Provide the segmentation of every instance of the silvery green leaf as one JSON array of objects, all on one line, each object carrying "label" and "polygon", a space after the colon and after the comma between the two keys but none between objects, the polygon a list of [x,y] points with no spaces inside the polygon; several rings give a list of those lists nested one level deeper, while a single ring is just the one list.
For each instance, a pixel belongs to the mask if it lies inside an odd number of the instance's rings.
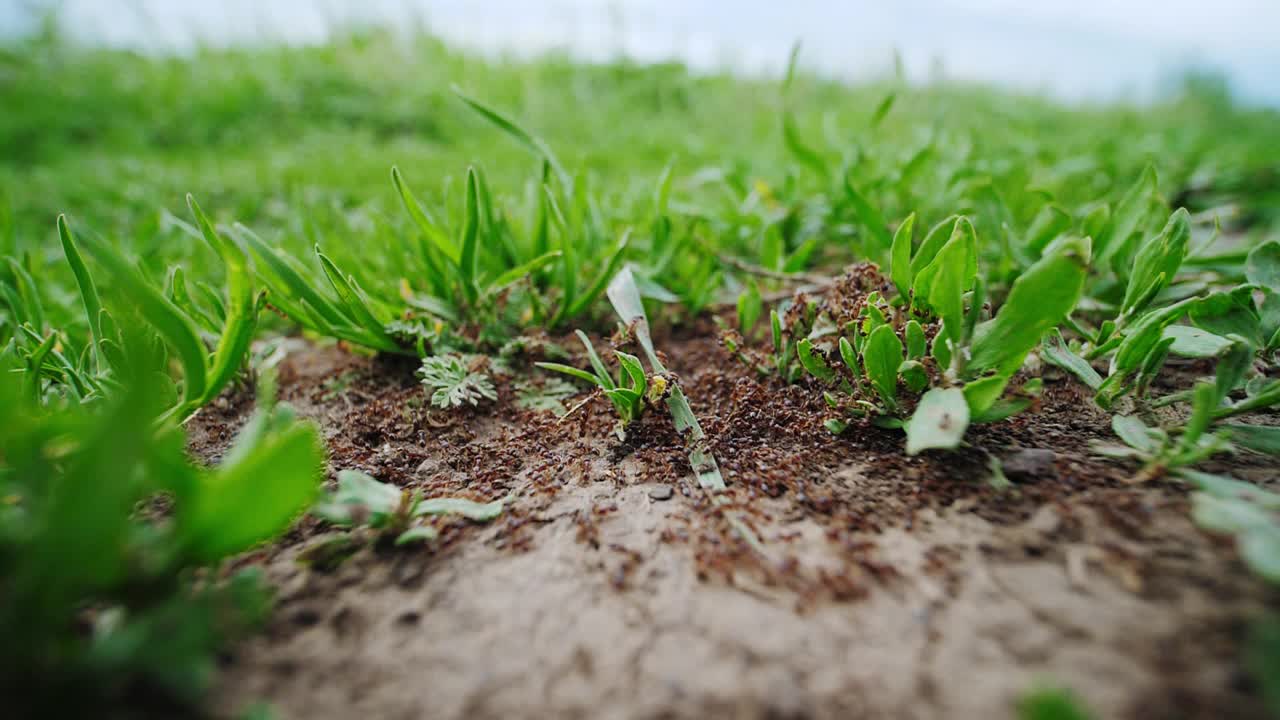
[{"label": "silvery green leaf", "polygon": [[924,394],[906,427],[907,439],[906,451],[911,456],[928,449],[953,449],[959,446],[969,423],[969,408],[962,390],[958,388],[934,388]]}]

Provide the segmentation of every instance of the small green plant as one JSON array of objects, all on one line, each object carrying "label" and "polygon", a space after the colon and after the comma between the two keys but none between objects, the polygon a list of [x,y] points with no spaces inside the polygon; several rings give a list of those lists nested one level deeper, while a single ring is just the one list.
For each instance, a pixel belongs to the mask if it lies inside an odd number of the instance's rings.
[{"label": "small green plant", "polygon": [[[259,391],[259,409],[240,432],[216,468],[197,467],[187,459],[181,430],[155,420],[169,405],[137,345],[149,343],[145,336],[129,331],[121,348],[132,363],[115,369],[120,388],[98,403],[38,403],[21,388],[20,376],[11,372],[13,354],[0,354],[0,495],[0,585],[6,600],[0,607],[0,631],[7,640],[0,652],[0,681],[11,709],[25,716],[78,716],[145,702],[160,708],[193,708],[210,684],[216,651],[260,621],[270,604],[255,571],[246,570],[226,579],[215,571],[222,561],[278,535],[309,505],[319,490],[323,457],[318,430],[309,423],[296,421],[289,407],[273,404],[269,388]],[[130,688],[147,688],[140,698]]]},{"label": "small green plant", "polygon": [[1161,477],[1173,470],[1194,465],[1215,454],[1229,451],[1233,448],[1225,435],[1214,433],[1197,433],[1191,429],[1175,436],[1161,427],[1148,425],[1136,415],[1115,415],[1112,419],[1112,429],[1125,445],[1095,443],[1094,451],[1108,457],[1139,460],[1144,464],[1133,481],[1141,482]]},{"label": "small green plant", "polygon": [[[586,334],[579,330],[577,334],[584,347],[593,372],[589,373],[572,366],[559,363],[543,362],[535,363],[538,367],[567,375],[597,386],[611,402],[619,417],[615,432],[621,441],[626,439],[626,427],[639,418],[646,406],[654,403],[649,393],[650,381],[637,357],[620,351],[614,351],[619,365],[618,378],[614,380]],[[666,380],[655,376],[652,387],[656,389],[664,387]]]},{"label": "small green plant", "polygon": [[497,517],[504,508],[504,500],[482,503],[459,498],[440,498],[424,499],[418,491],[411,491],[381,482],[362,472],[351,470],[339,471],[337,489],[313,508],[312,513],[323,520],[342,527],[366,526],[393,540],[395,546],[426,542],[435,539],[437,532],[432,526],[421,523],[423,518],[435,515],[459,515],[477,522],[486,522]]},{"label": "small green plant", "polygon": [[489,376],[467,364],[461,356],[451,355],[430,356],[424,359],[417,373],[422,383],[431,393],[431,404],[437,408],[446,409],[460,406],[465,403],[475,406],[482,400],[497,400],[497,392]]},{"label": "small green plant", "polygon": [[[1264,358],[1273,348],[1271,340],[1280,324],[1280,305],[1274,284],[1280,274],[1280,244],[1265,243],[1250,251],[1246,271],[1249,282],[1228,290],[1194,295],[1164,305],[1154,301],[1172,289],[1171,283],[1189,256],[1190,219],[1185,209],[1174,212],[1161,231],[1138,244],[1117,315],[1092,331],[1072,323],[1082,340],[1067,344],[1059,334],[1045,340],[1044,359],[1067,371],[1095,390],[1098,403],[1108,409],[1121,397],[1131,394],[1140,409],[1193,400],[1193,390],[1178,391],[1162,398],[1150,398],[1150,387],[1170,356],[1196,360],[1215,359],[1218,365],[1219,404],[1211,412],[1215,420],[1264,408],[1280,402],[1280,382],[1269,380],[1252,366],[1255,358]],[[1092,367],[1092,361],[1111,357],[1105,378]],[[1231,396],[1242,390],[1246,397],[1236,402]]]},{"label": "small green plant", "polygon": [[[181,396],[163,417],[182,421],[218,395],[238,376],[246,360],[265,296],[253,289],[246,256],[238,246],[221,236],[189,194],[187,201],[201,235],[222,260],[228,277],[225,298],[211,288],[203,287],[207,303],[203,307],[188,293],[182,271],[175,270],[168,294],[161,291],[110,246],[100,242],[85,243],[86,249],[108,272],[123,300],[121,308],[113,313],[103,308],[95,281],[82,258],[76,240],[63,216],[57,222],[63,250],[76,278],[93,340],[87,356],[94,358],[98,374],[114,370],[127,361],[122,355],[123,343],[116,318],[122,314],[140,317],[176,355],[183,369]],[[74,374],[67,363],[61,367],[78,395],[93,383],[82,368]],[[201,334],[202,328],[214,338],[211,354]]]},{"label": "small green plant", "polygon": [[[1236,444],[1256,452],[1274,454],[1280,453],[1280,430],[1267,426],[1221,422],[1234,416],[1280,402],[1280,382],[1270,381],[1259,375],[1247,383],[1243,380],[1252,369],[1253,348],[1234,334],[1222,349],[1213,380],[1198,382],[1189,392],[1172,394],[1151,406],[1185,400],[1191,404],[1190,415],[1175,439],[1170,432],[1158,427],[1149,427],[1138,415],[1114,415],[1112,428],[1128,447],[1102,445],[1097,448],[1099,452],[1114,457],[1132,457],[1145,462],[1139,478],[1146,479],[1160,477],[1169,470],[1193,465],[1216,453],[1232,450]],[[1238,401],[1231,401],[1231,393],[1244,389],[1245,397]]]},{"label": "small green plant", "polygon": [[1192,496],[1192,518],[1201,528],[1233,537],[1240,556],[1253,572],[1272,583],[1280,583],[1280,495],[1251,484],[1221,476],[1183,469],[1177,475],[1197,489]]},{"label": "small green plant", "polygon": [[[815,343],[822,335],[813,332],[795,345],[799,365],[821,383],[841,393],[826,392],[827,404],[843,415],[827,421],[832,432],[843,432],[851,418],[870,417],[879,425],[906,429],[908,453],[958,447],[970,422],[994,422],[1026,409],[1039,391],[1040,381],[1032,378],[1010,397],[1005,390],[1041,338],[1071,312],[1082,293],[1090,255],[1089,240],[1064,238],[1015,279],[1003,304],[991,319],[983,321],[985,290],[977,271],[976,234],[967,218],[950,218],[934,228],[913,255],[911,248],[912,217],[900,224],[891,243],[890,277],[900,293],[892,302],[873,291],[863,299],[858,317],[847,323],[830,350],[820,354]],[[900,393],[903,386],[913,394],[923,393],[908,420]],[[928,356],[926,325],[935,328]],[[834,366],[825,357],[838,354],[841,363]]]},{"label": "small green plant", "polygon": [[1064,689],[1051,687],[1042,687],[1026,694],[1018,701],[1017,710],[1018,720],[1089,720],[1093,716],[1087,711],[1076,694]]}]

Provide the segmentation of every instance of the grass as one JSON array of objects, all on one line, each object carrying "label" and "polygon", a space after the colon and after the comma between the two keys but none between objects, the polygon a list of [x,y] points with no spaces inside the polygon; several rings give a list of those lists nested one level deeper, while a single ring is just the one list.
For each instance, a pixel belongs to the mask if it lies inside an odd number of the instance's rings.
[{"label": "grass", "polygon": [[[691,74],[678,65],[578,64],[556,56],[526,62],[480,60],[423,37],[352,34],[320,48],[204,49],[187,58],[157,58],[70,46],[51,33],[17,42],[0,53],[0,101],[0,146],[0,386],[6,431],[0,459],[0,588],[11,597],[0,623],[32,641],[2,656],[11,666],[108,678],[101,696],[119,701],[120,677],[161,685],[177,703],[192,701],[206,685],[215,608],[172,611],[193,593],[215,605],[235,583],[191,583],[191,575],[280,532],[316,495],[321,457],[314,429],[268,399],[218,469],[194,468],[182,453],[182,423],[230,388],[272,377],[252,343],[293,331],[358,351],[416,356],[433,405],[443,409],[497,399],[485,367],[515,376],[522,404],[563,413],[572,389],[510,359],[531,354],[541,367],[597,384],[619,412],[619,435],[644,412],[664,404],[700,485],[746,543],[768,555],[741,515],[721,501],[726,484],[690,401],[654,346],[649,324],[693,326],[710,314],[721,323],[724,346],[768,381],[825,394],[832,432],[901,429],[907,454],[961,448],[971,423],[998,422],[1035,405],[1045,363],[1062,369],[1096,394],[1124,445],[1100,450],[1140,462],[1137,479],[1179,478],[1197,488],[1195,519],[1237,539],[1244,560],[1271,581],[1280,547],[1273,497],[1192,468],[1218,451],[1277,452],[1280,436],[1249,416],[1280,403],[1280,175],[1280,117],[1273,111],[1235,107],[1218,84],[1190,77],[1182,93],[1155,107],[1061,107],[1040,99],[957,85],[908,87],[892,76],[852,89],[802,72],[798,47],[784,80]],[[485,519],[502,509],[448,499],[425,500],[350,472],[316,514],[344,527],[367,524],[405,543],[432,539],[421,515],[453,512]],[[151,655],[157,614],[175,612],[196,628],[178,666]],[[640,348],[608,367],[582,331],[612,331]],[[1171,391],[1157,388],[1174,357],[1212,370]],[[123,615],[84,637],[66,631],[86,606]],[[134,503],[171,497],[170,523],[152,523],[133,513]],[[68,563],[42,562],[74,539],[98,550]],[[587,355],[579,362],[553,340],[578,327]],[[101,495],[89,514],[66,505],[69,492]],[[59,701],[56,686],[24,688],[33,704]],[[125,536],[159,560],[137,571]],[[1161,425],[1156,409],[1174,405],[1188,422]]]}]

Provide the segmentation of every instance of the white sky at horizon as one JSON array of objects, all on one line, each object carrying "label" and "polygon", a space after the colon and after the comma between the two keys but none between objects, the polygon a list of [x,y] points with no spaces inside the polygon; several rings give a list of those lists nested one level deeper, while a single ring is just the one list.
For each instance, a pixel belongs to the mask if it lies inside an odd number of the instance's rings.
[{"label": "white sky at horizon", "polygon": [[[299,43],[319,41],[345,22],[403,25],[417,19],[448,40],[485,51],[527,54],[559,48],[595,60],[623,52],[639,60],[681,59],[695,68],[777,72],[794,40],[803,40],[803,65],[826,74],[852,78],[883,71],[897,49],[912,80],[927,79],[939,60],[949,77],[1045,93],[1068,100],[1147,99],[1174,73],[1191,65],[1224,71],[1242,100],[1280,107],[1280,0],[901,0],[897,2],[794,0],[784,3],[754,0],[360,0],[56,0],[68,31],[83,40],[153,50],[183,50],[202,43],[215,45],[276,39]],[[22,7],[51,0],[0,0],[0,33],[19,22]]]}]

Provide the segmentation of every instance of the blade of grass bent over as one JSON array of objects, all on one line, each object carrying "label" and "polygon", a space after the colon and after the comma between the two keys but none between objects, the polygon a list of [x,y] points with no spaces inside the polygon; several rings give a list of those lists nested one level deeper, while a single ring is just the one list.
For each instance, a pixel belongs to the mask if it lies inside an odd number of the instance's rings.
[{"label": "blade of grass bent over", "polygon": [[571,177],[545,141],[525,130],[506,116],[464,93],[459,87],[453,85],[452,90],[455,95],[484,118],[543,159],[553,169],[563,188],[571,188],[573,184]]},{"label": "blade of grass bent over", "polygon": [[[708,446],[707,439],[678,383],[672,383],[667,403],[676,430],[684,438],[689,459],[700,487],[709,495],[717,506],[724,506],[729,500],[720,494],[726,487],[715,458]],[[649,332],[647,318],[636,282],[630,266],[625,266],[608,286],[607,295],[620,319],[632,329],[655,372],[664,374],[667,370],[656,354]],[[728,523],[751,548],[761,555],[767,557],[762,543],[737,512],[724,508],[724,515]]]},{"label": "blade of grass bent over", "polygon": [[[725,489],[725,484],[713,454],[706,447],[706,437],[678,384],[673,384],[667,403],[676,429],[685,439],[690,461],[700,486],[705,490],[715,492]],[[609,285],[607,294],[615,310],[624,323],[631,327],[647,358],[657,373],[665,373],[666,369],[656,354],[648,329],[647,319],[635,280],[630,267],[624,267]]]}]

